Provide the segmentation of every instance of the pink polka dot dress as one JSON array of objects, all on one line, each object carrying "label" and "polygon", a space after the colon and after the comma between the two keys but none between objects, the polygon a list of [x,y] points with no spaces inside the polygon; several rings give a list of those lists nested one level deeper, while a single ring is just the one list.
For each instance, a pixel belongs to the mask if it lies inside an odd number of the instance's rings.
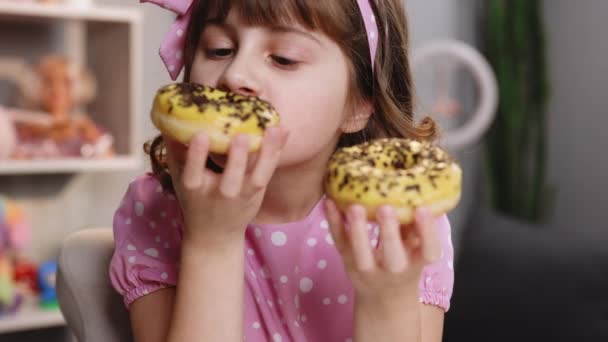
[{"label": "pink polka dot dress", "polygon": [[[244,341],[352,341],[354,291],[344,268],[342,259],[335,247],[323,209],[323,197],[304,220],[283,224],[250,225],[247,229],[244,255],[245,261]],[[148,174],[138,178],[131,183],[114,217],[115,250],[109,269],[112,285],[123,297],[126,308],[136,299],[159,289],[177,285],[182,231],[181,214],[175,196],[165,193],[154,176]],[[445,215],[438,219],[438,227],[442,245],[442,259],[424,268],[420,283],[420,301],[448,311],[453,287],[453,254],[449,223]],[[377,225],[371,222],[368,226],[371,245],[377,248],[379,232]]]}]

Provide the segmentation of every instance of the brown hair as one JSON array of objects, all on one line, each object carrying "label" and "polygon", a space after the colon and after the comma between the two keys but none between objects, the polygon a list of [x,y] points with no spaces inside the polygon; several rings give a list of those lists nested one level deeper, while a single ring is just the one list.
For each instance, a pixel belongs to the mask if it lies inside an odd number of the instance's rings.
[{"label": "brown hair", "polygon": [[[195,0],[192,11],[192,18],[187,33],[184,51],[185,66],[184,81],[189,81],[189,75],[205,19],[211,18],[224,20],[232,7],[240,11],[241,16],[248,24],[260,25],[288,24],[296,22],[312,30],[320,30],[336,42],[350,62],[350,102],[354,103],[360,98],[373,100],[374,113],[365,128],[357,133],[343,134],[337,147],[348,146],[381,137],[406,137],[421,140],[434,140],[437,134],[437,124],[429,117],[425,117],[418,126],[413,121],[413,87],[409,59],[409,35],[405,9],[401,0],[381,0],[376,4],[371,0],[379,27],[379,42],[373,79],[369,49],[365,27],[356,0],[334,0],[330,1],[306,0]],[[159,178],[166,189],[172,190],[171,179],[167,169],[165,157],[165,148],[162,136],[158,136],[151,142],[146,143],[145,150],[150,155],[153,171]],[[208,166],[214,170],[219,171],[210,161]]]}]

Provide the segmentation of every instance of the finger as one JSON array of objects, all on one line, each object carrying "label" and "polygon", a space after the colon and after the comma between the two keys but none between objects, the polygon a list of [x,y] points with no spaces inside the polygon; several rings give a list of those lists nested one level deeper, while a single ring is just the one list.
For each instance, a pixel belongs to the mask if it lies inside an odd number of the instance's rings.
[{"label": "finger", "polygon": [[247,165],[249,139],[247,135],[243,134],[239,134],[232,139],[228,156],[228,160],[220,184],[220,191],[226,198],[233,198],[240,194]]},{"label": "finger", "polygon": [[344,230],[344,224],[341,213],[337,207],[334,201],[330,199],[325,199],[325,206],[326,216],[329,224],[330,232],[337,250],[344,256],[350,254],[349,248],[348,239]]},{"label": "finger", "polygon": [[266,131],[262,144],[261,150],[255,167],[252,173],[248,187],[250,192],[256,192],[263,188],[267,185],[275,170],[279,160],[282,148],[284,147],[288,136],[288,130],[272,127]]},{"label": "finger", "polygon": [[383,254],[383,265],[386,270],[393,272],[400,272],[405,270],[409,263],[409,259],[403,244],[400,229],[400,224],[396,216],[394,208],[390,206],[383,206],[378,209],[377,215],[380,226],[380,236]]},{"label": "finger", "polygon": [[201,187],[203,184],[203,177],[207,158],[209,150],[209,138],[204,134],[198,134],[192,139],[188,148],[182,177],[182,181],[185,187],[189,189],[195,189]]},{"label": "finger", "polygon": [[441,249],[437,228],[436,220],[431,211],[425,208],[418,208],[415,213],[416,221],[416,225],[415,225],[421,240],[422,256],[427,264],[437,261],[440,257]]},{"label": "finger", "polygon": [[358,270],[363,271],[372,271],[375,267],[375,260],[371,245],[370,247],[369,235],[367,231],[367,214],[365,208],[359,205],[354,205],[349,208],[347,215],[351,246],[353,251],[356,265]]}]

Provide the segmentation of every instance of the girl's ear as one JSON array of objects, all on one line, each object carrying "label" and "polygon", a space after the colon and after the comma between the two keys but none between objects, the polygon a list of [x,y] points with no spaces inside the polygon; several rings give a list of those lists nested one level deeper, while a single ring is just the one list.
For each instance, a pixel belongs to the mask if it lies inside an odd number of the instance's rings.
[{"label": "girl's ear", "polygon": [[372,114],[373,109],[373,105],[371,101],[367,100],[363,100],[358,103],[345,119],[341,126],[342,133],[354,133],[363,130],[366,126]]}]

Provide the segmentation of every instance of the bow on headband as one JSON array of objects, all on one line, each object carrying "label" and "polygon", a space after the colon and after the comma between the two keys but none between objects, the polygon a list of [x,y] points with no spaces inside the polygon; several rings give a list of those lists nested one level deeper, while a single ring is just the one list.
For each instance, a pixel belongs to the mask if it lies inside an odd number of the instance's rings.
[{"label": "bow on headband", "polygon": [[185,44],[186,34],[190,19],[191,6],[194,0],[140,0],[140,3],[148,2],[159,6],[178,14],[177,18],[164,39],[161,45],[159,53],[171,77],[171,79],[175,81],[184,66],[183,53],[183,49]]},{"label": "bow on headband", "polygon": [[[177,14],[177,18],[161,45],[159,53],[172,79],[174,82],[184,66],[183,55],[183,50],[186,37],[186,33],[190,20],[191,7],[194,0],[140,0],[140,4],[148,2],[160,6]],[[365,24],[370,51],[372,70],[374,69],[378,40],[378,28],[370,2],[374,0],[357,0],[360,11]]]}]

